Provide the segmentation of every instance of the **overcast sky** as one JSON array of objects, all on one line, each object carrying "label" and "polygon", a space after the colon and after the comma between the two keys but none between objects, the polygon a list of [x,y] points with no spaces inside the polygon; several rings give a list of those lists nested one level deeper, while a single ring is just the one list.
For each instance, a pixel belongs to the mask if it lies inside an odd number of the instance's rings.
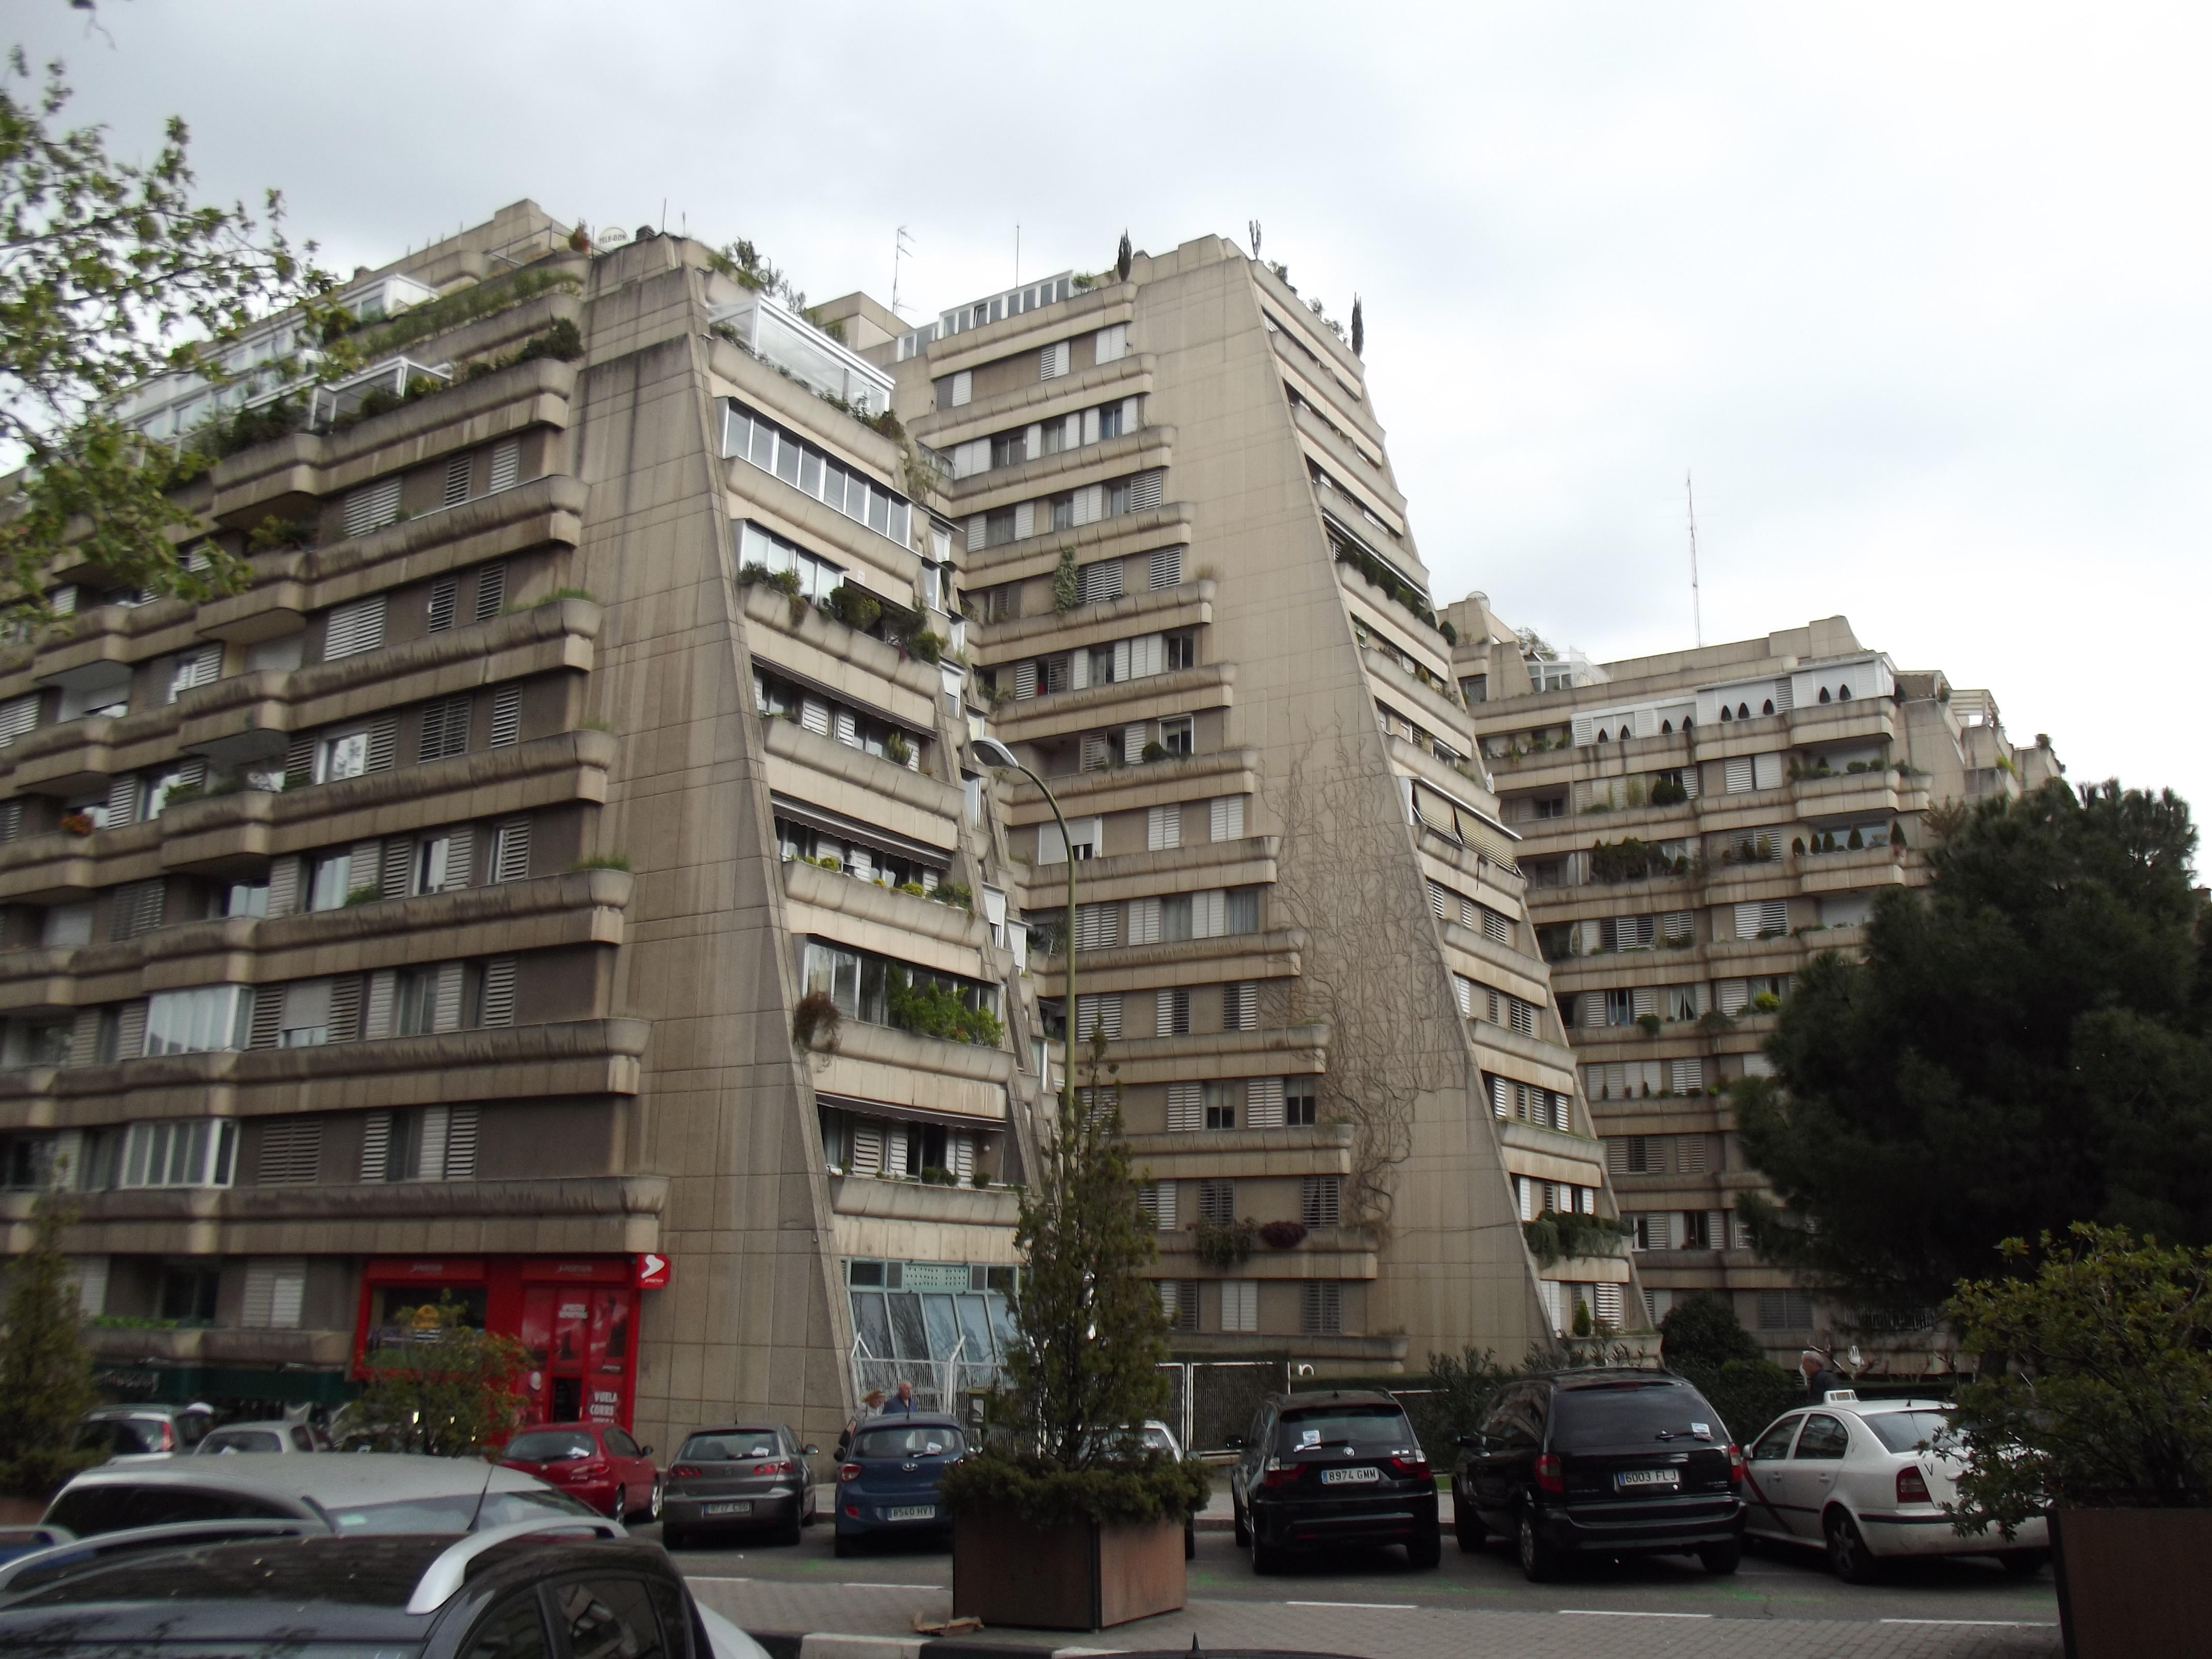
[{"label": "overcast sky", "polygon": [[224,198],[277,186],[330,264],[378,264],[525,196],[568,220],[683,227],[717,242],[750,236],[817,300],[859,287],[890,300],[896,227],[913,238],[898,297],[915,319],[1010,283],[1021,275],[1103,267],[1124,226],[1140,249],[1263,222],[1264,251],[1340,319],[1364,295],[1370,384],[1440,602],[1480,587],[1504,616],[1603,660],[1693,641],[1682,480],[1694,470],[1706,641],[1738,638],[1839,612],[1899,663],[1993,690],[2016,742],[2048,731],[2076,781],[2117,775],[2212,803],[2212,750],[2191,731],[2208,642],[2208,126],[2204,8],[1598,6],[783,5],[388,0],[373,6],[101,0],[96,33],[60,0],[18,0],[11,23],[33,57],[66,56],[80,118],[110,122],[118,149],[143,152],[169,112],[190,122],[202,186]]}]

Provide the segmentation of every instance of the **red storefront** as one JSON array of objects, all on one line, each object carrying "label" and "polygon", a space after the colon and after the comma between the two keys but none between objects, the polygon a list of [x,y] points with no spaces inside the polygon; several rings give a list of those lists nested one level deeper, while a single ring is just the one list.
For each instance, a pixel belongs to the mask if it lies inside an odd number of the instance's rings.
[{"label": "red storefront", "polygon": [[362,1375],[369,1351],[401,1346],[414,1339],[408,1312],[449,1297],[465,1308],[468,1324],[519,1338],[532,1355],[525,1384],[529,1403],[526,1422],[593,1420],[632,1425],[638,1333],[640,1262],[629,1255],[572,1257],[528,1256],[374,1258],[366,1264],[356,1331],[354,1374]]}]

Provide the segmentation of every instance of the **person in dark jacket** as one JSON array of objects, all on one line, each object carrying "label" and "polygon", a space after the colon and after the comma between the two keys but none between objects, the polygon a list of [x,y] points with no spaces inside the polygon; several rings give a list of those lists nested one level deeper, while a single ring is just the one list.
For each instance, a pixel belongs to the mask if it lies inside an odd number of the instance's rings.
[{"label": "person in dark jacket", "polygon": [[1808,1394],[1812,1402],[1817,1404],[1824,1401],[1826,1392],[1832,1389],[1843,1389],[1849,1386],[1845,1381],[1833,1368],[1827,1357],[1813,1349],[1803,1350],[1800,1366],[1806,1378]]},{"label": "person in dark jacket", "polygon": [[902,1378],[897,1384],[896,1395],[881,1407],[883,1415],[914,1414],[917,1410],[913,1395],[913,1386],[910,1381]]}]

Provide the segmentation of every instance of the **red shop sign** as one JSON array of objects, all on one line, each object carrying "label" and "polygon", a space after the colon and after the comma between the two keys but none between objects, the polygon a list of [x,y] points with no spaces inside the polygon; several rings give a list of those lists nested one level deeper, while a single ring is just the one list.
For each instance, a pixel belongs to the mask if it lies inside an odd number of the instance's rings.
[{"label": "red shop sign", "polygon": [[635,1285],[641,1289],[659,1289],[667,1287],[670,1280],[671,1263],[668,1257],[656,1253],[640,1253],[636,1258]]}]

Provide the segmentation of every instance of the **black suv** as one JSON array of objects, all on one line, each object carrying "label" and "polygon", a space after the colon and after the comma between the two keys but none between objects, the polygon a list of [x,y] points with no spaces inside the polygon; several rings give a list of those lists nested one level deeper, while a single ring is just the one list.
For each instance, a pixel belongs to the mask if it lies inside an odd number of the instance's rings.
[{"label": "black suv", "polygon": [[1441,1559],[1437,1494],[1431,1468],[1401,1407],[1387,1394],[1358,1390],[1273,1395],[1261,1404],[1248,1437],[1228,1441],[1241,1454],[1231,1474],[1237,1542],[1252,1547],[1254,1571],[1265,1574],[1279,1570],[1289,1553],[1402,1542],[1413,1565],[1433,1568]]},{"label": "black suv", "polygon": [[623,1538],[607,1522],[526,1522],[469,1535],[332,1535],[309,1521],[202,1522],[104,1535],[24,1557],[0,1569],[0,1651],[53,1659],[148,1652],[173,1644],[192,1652],[279,1652],[303,1659],[390,1652],[417,1659],[596,1659],[649,1655],[657,1659],[732,1659],[762,1651],[732,1626],[696,1605],[682,1577],[659,1546]]},{"label": "black suv", "polygon": [[1740,1565],[1744,1521],[1742,1455],[1717,1413],[1690,1382],[1668,1372],[1624,1368],[1566,1371],[1510,1384],[1493,1400],[1476,1434],[1462,1437],[1452,1477],[1456,1534],[1462,1549],[1473,1553],[1493,1533],[1514,1540],[1525,1575],[1533,1582],[1548,1581],[1573,1557],[1695,1553],[1709,1573],[1730,1573]]}]

